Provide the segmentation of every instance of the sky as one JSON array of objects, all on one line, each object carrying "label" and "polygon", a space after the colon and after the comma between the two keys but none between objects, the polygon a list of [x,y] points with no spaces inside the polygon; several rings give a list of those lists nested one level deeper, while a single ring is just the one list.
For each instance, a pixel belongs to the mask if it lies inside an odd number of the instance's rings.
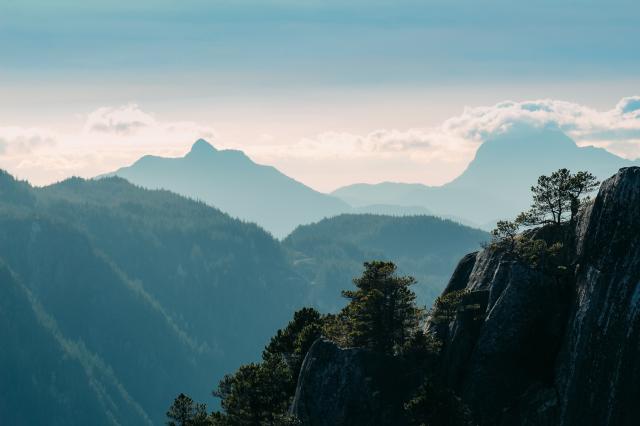
[{"label": "sky", "polygon": [[640,3],[629,0],[545,0],[522,2],[495,0],[395,0],[273,0],[197,1],[157,0],[65,1],[0,0],[0,168],[40,186],[74,175],[90,177],[128,165],[144,154],[182,156],[197,138],[203,137],[219,148],[241,149],[258,162],[273,165],[301,182],[324,192],[355,182],[401,181],[440,185],[462,172],[486,136],[516,121],[557,124],[582,145],[598,145],[627,158],[640,157],[640,24]]}]

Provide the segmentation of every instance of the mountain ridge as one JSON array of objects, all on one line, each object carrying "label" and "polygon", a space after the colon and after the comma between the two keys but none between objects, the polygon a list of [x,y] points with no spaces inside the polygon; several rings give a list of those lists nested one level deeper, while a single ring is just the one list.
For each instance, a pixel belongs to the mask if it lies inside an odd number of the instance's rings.
[{"label": "mountain ridge", "polygon": [[[361,248],[375,240],[375,254],[385,253],[384,241],[402,230],[404,236],[411,230],[414,258],[438,258],[432,244],[459,238],[443,237],[443,220],[427,216],[375,216],[376,226],[372,226],[371,215],[352,215],[348,218],[358,231],[351,235],[338,226],[335,233],[326,231],[324,225],[303,227],[292,235],[305,237],[291,244],[280,241],[256,224],[241,221],[207,204],[166,190],[149,190],[116,176],[93,179],[72,178],[44,187],[33,187],[0,170],[0,295],[0,318],[17,318],[0,322],[0,336],[6,336],[7,349],[0,354],[6,362],[0,373],[12,380],[0,381],[0,394],[12,393],[11,386],[22,387],[14,403],[30,404],[35,398],[50,414],[51,425],[118,424],[159,424],[175,390],[184,391],[216,408],[209,386],[243,363],[255,361],[258,350],[293,311],[306,303],[323,306],[342,302],[339,295],[328,300],[321,290],[321,278],[335,286],[352,278],[351,271],[374,254]],[[474,248],[483,232],[447,222],[461,237],[446,259]],[[46,421],[34,411],[32,416],[19,417],[28,407],[4,407],[0,397],[0,418],[10,424],[40,424]],[[339,255],[325,256],[323,249],[336,246],[356,249],[356,254],[345,260],[343,269],[337,270],[331,262]],[[423,280],[430,295],[441,289],[441,281]],[[409,272],[419,273],[415,262],[403,264]],[[74,404],[82,404],[77,418],[73,417]],[[387,248],[400,252],[397,240]],[[454,265],[445,262],[441,276]],[[66,383],[53,374],[64,372]],[[68,401],[64,407],[57,407],[60,399]],[[430,227],[417,227],[416,223],[434,224]],[[88,390],[82,398],[75,390]],[[21,356],[24,351],[35,356]]]},{"label": "mountain ridge", "polygon": [[289,252],[295,269],[310,282],[313,305],[325,311],[335,312],[346,302],[340,293],[347,288],[352,278],[360,272],[363,263],[372,259],[394,260],[401,272],[410,274],[416,278],[418,283],[415,288],[420,304],[430,304],[443,288],[460,255],[469,250],[479,248],[481,244],[489,240],[489,235],[483,231],[471,228],[448,219],[425,215],[396,217],[386,215],[365,213],[367,214],[343,214],[311,224],[299,226],[281,242]]},{"label": "mountain ridge", "polygon": [[193,145],[190,151],[183,157],[170,158],[150,156],[143,157],[129,166],[103,176],[120,176],[135,184],[151,189],[166,189],[192,198],[201,200],[233,216],[259,224],[279,238],[283,238],[299,224],[309,223],[350,210],[350,206],[337,198],[318,192],[298,181],[281,173],[274,167],[255,163],[240,150],[218,150],[203,139],[198,139]]},{"label": "mountain ridge", "polygon": [[[94,180],[74,178],[43,188],[31,187],[2,174],[0,212],[0,291],[10,299],[0,306],[0,318],[11,305],[36,307],[44,315],[36,318],[24,307],[21,322],[2,322],[0,334],[17,338],[12,326],[21,327],[17,334],[39,336],[39,343],[27,339],[7,341],[7,365],[22,365],[12,382],[0,381],[1,394],[11,393],[10,385],[20,386],[33,396],[19,398],[24,404],[41,394],[40,404],[52,413],[52,424],[159,424],[176,384],[203,399],[211,399],[209,381],[245,361],[249,361],[271,333],[301,302],[306,283],[291,270],[279,242],[255,224],[244,223],[202,203],[165,191],[149,191],[116,177]],[[55,401],[70,397],[69,406],[82,402],[95,419],[94,423],[82,415],[76,419]],[[20,353],[47,342],[59,342],[49,350],[27,359],[37,364],[16,364]],[[5,411],[0,400],[0,419],[11,424],[40,424],[35,415],[22,422],[18,417],[21,410]],[[47,375],[60,371],[55,365],[64,365],[68,386]],[[73,389],[90,389],[99,387],[95,399],[90,392],[84,399],[77,397]],[[40,381],[26,387],[24,379],[31,368]],[[32,297],[26,298],[15,283],[20,281]],[[2,264],[10,268],[10,274],[2,272]],[[47,366],[41,377],[38,365]],[[67,347],[75,348],[71,359]],[[40,327],[42,321],[55,327]],[[58,390],[47,394],[48,386]]]},{"label": "mountain ridge", "polygon": [[444,185],[434,186],[385,182],[380,184],[355,184],[336,189],[332,194],[355,206],[380,203],[423,206],[438,215],[451,215],[462,218],[484,229],[492,228],[496,220],[514,215],[528,207],[528,188],[539,176],[564,167],[574,170],[588,170],[602,180],[622,167],[635,165],[639,162],[621,158],[601,148],[591,147],[578,147],[572,139],[555,127],[540,127],[520,125],[489,138],[479,147],[474,158],[462,174]]}]

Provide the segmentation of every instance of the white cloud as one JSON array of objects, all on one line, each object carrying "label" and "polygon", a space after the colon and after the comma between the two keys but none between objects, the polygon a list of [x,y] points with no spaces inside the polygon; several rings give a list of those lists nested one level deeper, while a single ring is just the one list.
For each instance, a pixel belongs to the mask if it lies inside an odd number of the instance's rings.
[{"label": "white cloud", "polygon": [[602,147],[624,157],[633,158],[640,156],[640,95],[621,99],[611,110],[601,111],[576,103],[547,99],[520,102],[506,101],[490,106],[465,108],[461,114],[450,118],[435,127],[406,129],[378,129],[365,134],[331,131],[300,139],[292,143],[277,143],[276,138],[268,133],[259,133],[255,140],[245,144],[233,144],[220,139],[212,127],[189,121],[164,121],[133,103],[116,107],[102,107],[84,116],[84,124],[75,131],[59,132],[48,129],[12,127],[0,127],[0,166],[36,183],[45,183],[72,175],[90,176],[109,171],[130,163],[145,154],[172,156],[183,155],[197,138],[206,138],[219,147],[232,147],[244,150],[259,162],[274,165],[290,175],[316,187],[327,190],[340,185],[358,181],[376,182],[386,180],[409,181],[439,184],[452,179],[462,172],[481,143],[492,135],[506,130],[516,124],[525,123],[536,126],[558,126],[581,145],[592,145]]},{"label": "white cloud", "polygon": [[158,124],[153,115],[144,112],[134,103],[118,107],[102,107],[88,114],[84,129],[86,133],[98,132],[99,133],[112,133],[124,135],[134,134],[142,129],[157,125]]},{"label": "white cloud", "polygon": [[4,127],[0,126],[0,168],[6,169],[20,178],[27,179],[36,184],[44,184],[60,180],[73,175],[88,177],[107,172],[129,164],[145,154],[172,156],[182,155],[197,138],[216,139],[216,133],[211,127],[188,121],[164,121],[156,119],[155,115],[144,111],[137,104],[128,104],[117,107],[102,107],[83,116],[84,124],[78,128],[62,132],[44,128]]},{"label": "white cloud", "polygon": [[46,129],[32,128],[28,128],[12,126],[0,127],[0,155],[7,155],[19,153],[29,153],[33,150],[45,146],[55,145],[57,136],[53,131]]},{"label": "white cloud", "polygon": [[616,110],[621,114],[635,114],[636,118],[640,117],[640,96],[636,96],[632,97],[623,98],[616,107]]},{"label": "white cloud", "polygon": [[143,142],[160,145],[167,144],[175,144],[178,139],[182,140],[186,139],[193,140],[200,138],[215,139],[217,133],[210,127],[187,121],[161,121],[156,119],[154,114],[143,111],[137,104],[131,103],[117,107],[101,107],[87,115],[83,129],[83,133],[86,137],[110,139],[115,142],[121,141],[130,142]]},{"label": "white cloud", "polygon": [[325,158],[405,156],[427,163],[435,161],[450,162],[469,161],[480,144],[492,135],[508,130],[512,125],[525,123],[534,126],[556,126],[575,139],[578,144],[603,146],[624,157],[633,158],[640,154],[640,96],[622,99],[612,110],[602,112],[576,103],[548,99],[522,102],[505,101],[492,106],[465,108],[462,114],[446,120],[439,126],[432,128],[419,128],[406,130],[380,129],[364,135],[329,132],[301,140],[293,146],[277,147],[263,146],[254,150],[261,155],[269,156],[268,151],[272,151],[271,156],[288,155],[303,158]]},{"label": "white cloud", "polygon": [[[442,184],[454,178],[461,173],[472,159],[479,145],[493,135],[506,131],[512,126],[525,123],[534,126],[556,126],[568,134],[581,146],[588,145],[603,147],[620,156],[633,159],[640,156],[640,95],[623,99],[610,110],[600,111],[575,103],[548,99],[518,102],[506,101],[490,106],[467,108],[459,115],[447,119],[440,126],[405,130],[381,129],[362,135],[340,132],[327,132],[303,139],[292,145],[274,145],[265,143],[247,148],[251,155],[262,162],[274,164],[294,176],[307,177],[317,187],[327,189],[357,181],[377,182],[386,180],[420,182],[434,184]],[[334,179],[330,184],[322,182]]]}]

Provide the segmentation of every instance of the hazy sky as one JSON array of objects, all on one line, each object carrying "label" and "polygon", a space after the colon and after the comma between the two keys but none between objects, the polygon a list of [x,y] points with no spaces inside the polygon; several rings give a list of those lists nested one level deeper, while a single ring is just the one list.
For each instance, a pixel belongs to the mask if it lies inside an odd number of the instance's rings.
[{"label": "hazy sky", "polygon": [[182,155],[197,137],[206,137],[216,146],[243,149],[257,161],[270,164],[317,189],[328,190],[352,182],[405,181],[440,184],[460,174],[485,136],[515,120],[556,122],[582,144],[596,144],[633,159],[640,155],[640,101],[632,96],[640,94],[640,3],[636,1],[478,1],[275,0],[195,1],[60,1],[0,0],[0,167],[40,185],[72,175],[92,176],[130,163],[143,154]]}]

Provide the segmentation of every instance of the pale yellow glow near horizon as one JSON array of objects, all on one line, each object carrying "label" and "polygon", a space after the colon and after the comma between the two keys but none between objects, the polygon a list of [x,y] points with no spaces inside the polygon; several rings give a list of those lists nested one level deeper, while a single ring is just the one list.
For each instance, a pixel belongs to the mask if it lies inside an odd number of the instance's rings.
[{"label": "pale yellow glow near horizon", "polygon": [[[206,138],[218,149],[242,149],[257,163],[274,166],[289,176],[318,190],[328,192],[347,184],[392,181],[440,185],[455,178],[465,169],[484,137],[510,121],[556,122],[582,145],[602,146],[619,155],[632,159],[640,156],[640,115],[637,111],[623,112],[619,99],[596,102],[597,106],[550,100],[534,101],[553,111],[529,111],[524,103],[487,103],[485,107],[464,108],[460,92],[453,102],[445,102],[444,92],[437,91],[395,94],[365,92],[307,94],[293,104],[290,99],[264,98],[213,101],[204,99],[138,104],[130,102],[112,106],[95,106],[78,113],[79,108],[89,108],[85,103],[62,105],[58,112],[34,110],[28,117],[17,106],[10,115],[0,108],[0,167],[36,185],[45,185],[72,176],[91,177],[129,165],[145,154],[175,157],[183,156],[197,138]],[[607,132],[627,135],[608,139],[597,136]],[[468,99],[481,96],[477,93],[469,92]]]}]

